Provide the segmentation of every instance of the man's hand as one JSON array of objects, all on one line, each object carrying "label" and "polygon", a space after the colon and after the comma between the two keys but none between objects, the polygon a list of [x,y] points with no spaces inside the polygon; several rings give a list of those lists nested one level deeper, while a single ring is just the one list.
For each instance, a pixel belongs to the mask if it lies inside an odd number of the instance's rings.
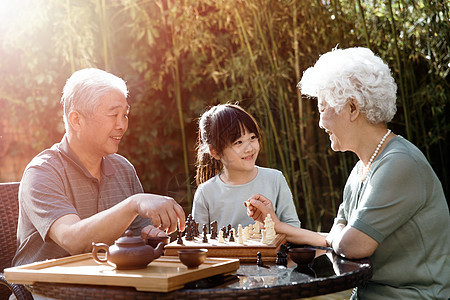
[{"label": "man's hand", "polygon": [[140,216],[151,219],[154,226],[155,227],[163,231],[167,231],[169,233],[174,232],[177,228],[178,224],[180,231],[183,231],[185,226],[185,215],[182,208],[174,199],[170,197],[151,194],[136,194],[135,196],[137,212]]},{"label": "man's hand", "polygon": [[143,239],[147,239],[149,237],[156,237],[158,236],[165,237],[167,236],[166,232],[163,231],[157,228],[152,225],[148,225],[141,230],[141,236]]}]

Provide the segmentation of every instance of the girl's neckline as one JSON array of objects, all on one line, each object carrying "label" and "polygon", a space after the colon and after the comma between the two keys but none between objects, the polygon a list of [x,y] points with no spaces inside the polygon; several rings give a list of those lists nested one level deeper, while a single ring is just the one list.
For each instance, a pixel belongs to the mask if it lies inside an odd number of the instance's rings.
[{"label": "girl's neckline", "polygon": [[250,183],[256,179],[259,173],[259,167],[255,165],[255,169],[256,171],[254,176],[249,180],[244,182],[236,183],[231,183],[224,181],[221,175],[223,175],[223,171],[217,175],[220,182],[226,185],[231,186],[240,186],[245,185]]}]

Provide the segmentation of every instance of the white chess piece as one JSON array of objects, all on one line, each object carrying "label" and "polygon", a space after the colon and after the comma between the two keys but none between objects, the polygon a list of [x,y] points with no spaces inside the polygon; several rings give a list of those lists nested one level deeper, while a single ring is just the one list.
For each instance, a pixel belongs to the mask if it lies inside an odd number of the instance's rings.
[{"label": "white chess piece", "polygon": [[268,214],[265,219],[264,222],[265,225],[264,225],[266,233],[266,239],[267,243],[269,243],[273,241],[275,239],[276,233],[274,229],[274,222],[272,219],[270,214]]},{"label": "white chess piece", "polygon": [[247,242],[248,238],[249,240],[249,228],[248,226],[244,228],[243,231],[243,239],[244,243]]},{"label": "white chess piece", "polygon": [[249,224],[246,228],[248,233],[248,238],[250,238],[253,234],[253,224]]},{"label": "white chess piece", "polygon": [[253,230],[254,234],[258,235],[260,232],[260,226],[259,222],[255,222],[253,226]]},{"label": "white chess piece", "polygon": [[244,244],[243,229],[241,224],[239,224],[238,227],[238,243],[240,244]]},{"label": "white chess piece", "polygon": [[223,232],[221,229],[219,232],[219,237],[218,242],[221,243],[225,243],[225,241],[223,236]]},{"label": "white chess piece", "polygon": [[262,229],[261,232],[261,237],[262,235],[261,242],[263,244],[267,244],[266,234],[266,230],[264,229]]}]

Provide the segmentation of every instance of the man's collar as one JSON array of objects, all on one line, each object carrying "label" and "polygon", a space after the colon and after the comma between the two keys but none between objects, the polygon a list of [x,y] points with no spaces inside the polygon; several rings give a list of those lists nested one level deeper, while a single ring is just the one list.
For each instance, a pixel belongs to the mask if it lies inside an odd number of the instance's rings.
[{"label": "man's collar", "polygon": [[[74,152],[72,150],[70,147],[67,136],[65,133],[60,143],[57,146],[58,150],[65,156],[69,159],[83,171],[88,177],[92,177],[92,176],[85,167]],[[109,156],[104,156],[102,159],[101,170],[102,174],[106,176],[110,176],[115,174],[115,170],[110,160]]]}]

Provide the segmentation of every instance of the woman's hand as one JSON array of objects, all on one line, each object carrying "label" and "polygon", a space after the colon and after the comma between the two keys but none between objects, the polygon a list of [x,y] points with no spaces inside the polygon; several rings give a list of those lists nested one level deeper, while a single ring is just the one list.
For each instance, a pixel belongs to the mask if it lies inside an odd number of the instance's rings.
[{"label": "woman's hand", "polygon": [[280,222],[279,221],[274,211],[273,206],[271,201],[265,197],[259,194],[255,194],[247,200],[248,205],[247,206],[247,215],[255,220],[260,222],[264,225],[264,220],[269,213],[272,219],[276,223]]}]

